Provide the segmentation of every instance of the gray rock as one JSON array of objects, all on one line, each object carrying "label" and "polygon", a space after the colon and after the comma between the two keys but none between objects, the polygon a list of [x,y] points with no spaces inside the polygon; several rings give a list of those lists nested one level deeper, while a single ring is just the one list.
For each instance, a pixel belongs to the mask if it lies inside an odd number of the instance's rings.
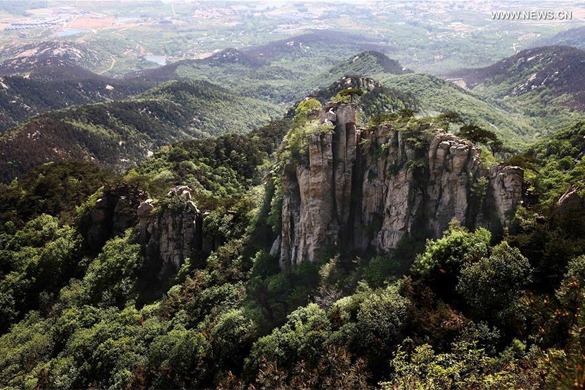
[{"label": "gray rock", "polygon": [[522,198],[523,171],[519,167],[497,166],[488,170],[481,167],[479,150],[469,142],[449,134],[439,133],[433,137],[427,150],[417,149],[403,137],[402,132],[383,125],[372,131],[359,131],[356,127],[356,107],[349,104],[336,104],[325,107],[320,116],[321,122],[330,121],[335,124],[334,134],[313,134],[310,139],[308,161],[287,161],[283,173],[283,190],[282,231],[280,245],[280,267],[305,261],[315,261],[321,251],[330,246],[346,247],[351,249],[384,251],[395,248],[404,237],[439,237],[448,227],[451,220],[455,219],[465,226],[475,226],[485,218],[473,197],[472,187],[482,176],[489,180],[488,201],[481,204],[493,205],[497,221],[487,221],[486,226],[507,226]]}]

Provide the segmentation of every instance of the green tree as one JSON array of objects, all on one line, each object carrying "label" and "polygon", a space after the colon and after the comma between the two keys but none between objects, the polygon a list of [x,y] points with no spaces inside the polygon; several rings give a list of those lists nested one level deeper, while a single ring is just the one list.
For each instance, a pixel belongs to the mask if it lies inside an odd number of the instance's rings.
[{"label": "green tree", "polygon": [[447,298],[451,298],[455,292],[455,288],[460,271],[464,264],[475,262],[489,254],[491,236],[490,232],[483,228],[479,228],[474,232],[470,232],[456,224],[452,224],[449,229],[442,238],[428,241],[424,253],[416,258],[412,268],[414,275],[430,285],[437,293]]},{"label": "green tree", "polygon": [[531,282],[531,268],[528,261],[517,248],[510,247],[507,242],[503,242],[493,248],[491,255],[483,258],[476,262],[464,265],[456,288],[458,293],[462,295],[466,303],[482,318],[488,319],[498,315],[510,307],[520,296],[521,291]]},{"label": "green tree", "polygon": [[308,115],[313,111],[319,110],[322,108],[322,104],[318,100],[314,98],[309,98],[304,100],[299,103],[295,110],[294,122],[298,123],[302,123],[308,119]]},{"label": "green tree", "polygon": [[83,280],[84,297],[87,302],[107,306],[113,305],[119,307],[124,307],[126,303],[136,299],[138,294],[137,285],[138,272],[143,262],[139,244],[133,244],[130,228],[123,237],[114,238],[105,244],[103,250],[91,264]]},{"label": "green tree", "polygon": [[399,284],[397,283],[384,288],[376,290],[366,299],[360,304],[357,315],[357,325],[358,337],[360,344],[372,351],[378,352],[388,350],[390,346],[396,342],[396,337],[406,323],[408,316],[408,312],[409,300],[399,294]]},{"label": "green tree", "polygon": [[276,329],[269,335],[262,337],[255,342],[249,357],[246,361],[247,369],[255,373],[263,361],[275,362],[280,367],[291,369],[298,362],[302,360],[312,363],[317,362],[321,356],[324,344],[330,333],[330,324],[324,310],[314,304],[309,304],[308,306],[299,308],[288,315],[286,323],[281,327]]}]

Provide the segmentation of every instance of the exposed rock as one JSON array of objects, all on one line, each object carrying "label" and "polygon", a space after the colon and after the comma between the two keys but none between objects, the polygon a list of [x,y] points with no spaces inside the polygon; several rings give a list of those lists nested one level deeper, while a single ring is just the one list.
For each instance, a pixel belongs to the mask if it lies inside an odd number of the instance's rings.
[{"label": "exposed rock", "polygon": [[176,274],[186,259],[195,256],[203,256],[204,252],[203,237],[203,215],[191,200],[191,189],[186,186],[177,186],[169,191],[168,196],[179,207],[167,208],[157,213],[153,213],[154,207],[152,200],[148,199],[141,203],[137,209],[139,232],[139,240],[144,249],[146,267],[151,275],[156,274],[158,280],[164,282]]},{"label": "exposed rock", "polygon": [[155,202],[147,197],[146,193],[126,185],[121,185],[115,188],[105,190],[103,196],[96,202],[96,206],[81,223],[81,228],[86,244],[93,252],[98,253],[108,239],[121,235],[129,228],[136,228],[138,241],[142,246],[145,264],[142,274],[144,279],[154,285],[168,282],[177,272],[188,257],[195,261],[203,261],[218,245],[213,238],[205,237],[204,230],[204,218],[207,214],[200,211],[192,200],[191,189],[186,186],[178,186],[171,189],[168,194],[169,206],[162,207],[156,212]]},{"label": "exposed rock", "polygon": [[508,221],[512,218],[517,206],[520,204],[523,196],[523,172],[522,168],[514,166],[508,166],[498,165],[490,168],[490,182],[492,186],[498,217],[500,221]]},{"label": "exposed rock", "polygon": [[[337,104],[325,107],[320,116],[321,122],[329,121],[335,125],[334,134],[316,133],[311,136],[309,144],[308,161],[287,161],[283,174],[283,187],[282,232],[280,244],[280,266],[305,261],[315,261],[320,251],[330,246],[335,246],[364,251],[385,251],[396,247],[404,237],[439,237],[454,218],[466,226],[484,225],[504,227],[508,224],[522,198],[523,172],[519,167],[497,166],[488,170],[481,167],[479,150],[469,142],[449,134],[436,133],[425,147],[405,138],[403,132],[383,125],[372,131],[356,130],[355,106],[346,104]],[[482,176],[487,186],[484,196],[490,199],[478,199],[473,189],[480,185]],[[486,217],[498,219],[494,225]]]},{"label": "exposed rock", "polygon": [[136,210],[142,200],[146,197],[145,193],[133,187],[126,185],[120,185],[116,187],[105,189],[101,198],[97,200],[95,207],[91,212],[81,223],[80,228],[88,248],[96,253],[100,251],[105,242],[110,239],[121,234],[127,229],[136,225],[137,219]]},{"label": "exposed rock", "polygon": [[571,185],[559,199],[556,204],[552,216],[551,222],[553,226],[563,228],[563,229],[576,237],[581,237],[585,232],[585,198],[583,195],[582,190],[576,185]]}]

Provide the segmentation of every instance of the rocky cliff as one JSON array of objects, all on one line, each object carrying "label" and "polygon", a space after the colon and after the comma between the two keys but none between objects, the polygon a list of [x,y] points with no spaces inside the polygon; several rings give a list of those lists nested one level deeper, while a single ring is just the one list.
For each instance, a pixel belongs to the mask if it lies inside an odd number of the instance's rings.
[{"label": "rocky cliff", "polygon": [[136,228],[137,242],[141,244],[145,261],[143,272],[144,278],[155,284],[165,283],[174,277],[187,258],[196,262],[204,260],[218,244],[204,234],[204,212],[200,211],[191,199],[191,190],[185,186],[174,187],[168,193],[163,206],[159,205],[158,210],[155,210],[155,202],[151,199],[147,199],[147,194],[137,189],[124,185],[115,188],[107,189],[97,201],[95,206],[82,222],[82,229],[87,247],[97,253],[107,240],[122,234],[127,228]]},{"label": "rocky cliff", "polygon": [[171,189],[167,195],[167,203],[172,206],[165,207],[158,212],[154,212],[155,204],[151,199],[144,200],[137,209],[138,225],[138,239],[144,248],[145,260],[145,273],[152,278],[156,275],[155,279],[165,282],[175,276],[187,258],[195,262],[204,260],[217,245],[204,234],[204,221],[205,213],[199,210],[191,198],[191,189],[186,186],[178,186]]},{"label": "rocky cliff", "polygon": [[356,107],[348,104],[327,105],[319,116],[320,122],[334,125],[334,132],[316,132],[309,136],[307,156],[286,161],[282,177],[283,197],[281,236],[276,240],[280,245],[280,262],[283,267],[287,264],[316,260],[320,251],[331,246],[356,250],[382,252],[396,247],[403,238],[439,237],[453,218],[469,228],[480,224],[495,229],[507,226],[521,200],[523,179],[523,172],[520,168],[500,165],[485,169],[480,162],[480,150],[467,141],[439,131],[433,132],[423,126],[414,130],[397,130],[386,124],[373,129],[363,130],[356,128]]}]

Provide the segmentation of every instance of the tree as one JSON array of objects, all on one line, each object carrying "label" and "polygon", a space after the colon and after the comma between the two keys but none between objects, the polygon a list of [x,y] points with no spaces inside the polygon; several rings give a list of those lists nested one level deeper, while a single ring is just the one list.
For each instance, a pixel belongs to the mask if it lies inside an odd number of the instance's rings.
[{"label": "tree", "polygon": [[299,103],[295,110],[294,122],[301,123],[307,120],[309,114],[313,111],[319,110],[322,108],[322,104],[318,100],[314,98],[308,98]]},{"label": "tree", "polygon": [[108,306],[113,305],[120,307],[124,307],[128,301],[136,298],[138,294],[137,287],[137,277],[143,261],[140,250],[140,245],[132,243],[131,229],[128,229],[124,237],[114,238],[105,244],[102,252],[90,265],[86,275],[83,280],[84,293],[85,299],[88,303],[99,304]]},{"label": "tree", "polygon": [[324,344],[330,334],[331,326],[324,310],[315,304],[310,304],[296,310],[288,315],[286,323],[281,327],[274,330],[270,335],[262,337],[255,342],[249,357],[246,362],[247,369],[256,372],[263,361],[275,362],[279,367],[291,369],[298,362],[302,360],[315,364],[321,356]]},{"label": "tree", "polygon": [[472,263],[484,257],[488,256],[489,252],[491,236],[490,232],[483,228],[479,228],[474,232],[470,232],[457,224],[452,224],[442,238],[428,241],[424,253],[416,258],[412,268],[415,276],[428,284],[440,295],[447,298],[452,298],[455,292],[455,286],[462,266],[467,263]]},{"label": "tree", "polygon": [[358,88],[353,88],[349,87],[342,90],[332,99],[334,102],[353,103],[355,98],[363,95],[364,91]]},{"label": "tree", "polygon": [[532,270],[528,261],[517,248],[510,247],[506,241],[494,247],[490,256],[483,258],[476,262],[465,265],[462,270],[456,289],[473,311],[482,318],[489,319],[499,315],[513,304],[519,298],[521,290],[530,283]]},{"label": "tree", "polygon": [[466,124],[461,127],[457,135],[464,138],[469,140],[475,143],[480,143],[489,146],[492,151],[492,153],[496,153],[502,150],[503,146],[503,143],[497,136],[493,131],[487,130],[473,124]]},{"label": "tree", "polygon": [[396,337],[406,321],[407,317],[407,309],[409,305],[409,300],[401,295],[398,290],[399,284],[393,284],[383,289],[377,290],[360,304],[357,316],[357,323],[358,337],[361,345],[365,346],[374,352],[378,352],[386,350],[395,342]]}]

